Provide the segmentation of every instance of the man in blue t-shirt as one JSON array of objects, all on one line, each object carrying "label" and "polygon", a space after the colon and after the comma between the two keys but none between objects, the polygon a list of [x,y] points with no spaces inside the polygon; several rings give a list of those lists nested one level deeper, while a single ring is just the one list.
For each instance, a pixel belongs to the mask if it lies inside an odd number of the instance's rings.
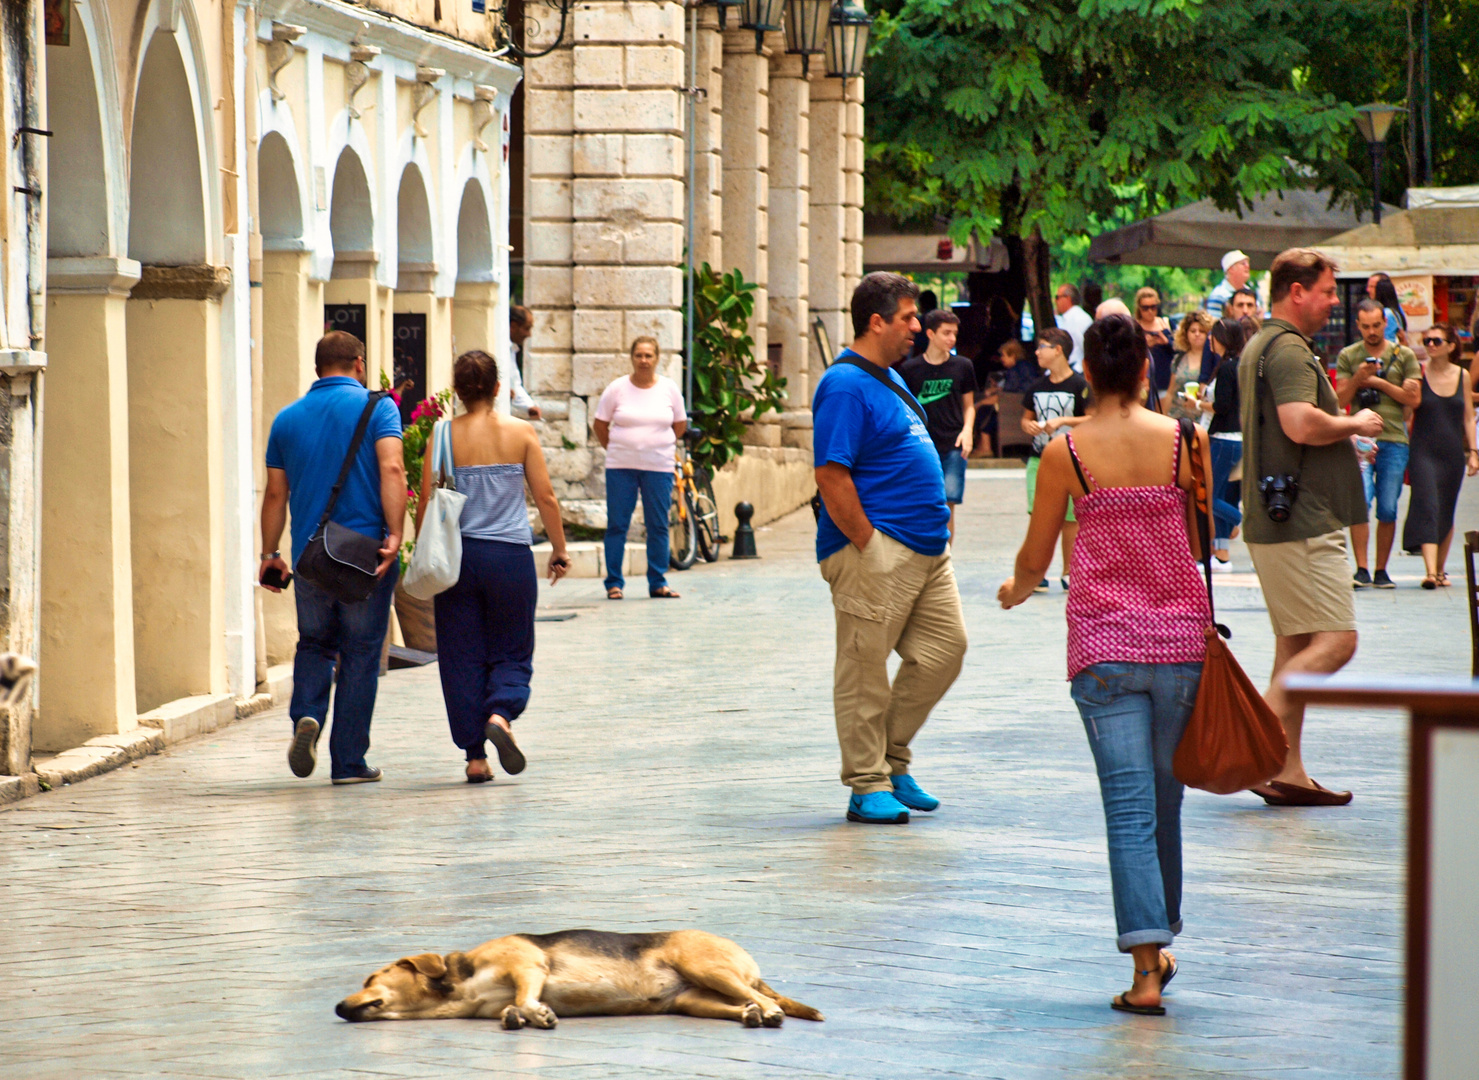
[{"label": "man in blue t-shirt", "polygon": [[[336,662],[339,668],[330,749],[334,785],[379,781],[382,772],[365,761],[378,683],[380,656],[399,567],[398,559],[407,499],[400,416],[392,398],[379,400],[332,514],[332,521],[361,534],[382,538],[379,584],[369,598],[354,604],[341,603],[305,579],[294,578],[299,639],[294,664],[294,686],[290,707],[293,735],[287,759],[295,776],[310,776],[316,762],[316,741],[325,723]],[[282,590],[263,579],[271,571],[284,576],[289,568],[277,548],[291,510],[293,566],[297,563],[322,516],[369,397],[363,344],[351,334],[334,330],[317,344],[315,363],[318,378],[303,398],[283,409],[274,420],[266,448],[267,481],[260,522],[263,544],[258,581],[275,593]]]},{"label": "man in blue t-shirt", "polygon": [[[923,410],[890,366],[907,356],[919,327],[916,310],[917,285],[894,273],[865,275],[852,296],[851,311],[855,339],[817,383],[812,405],[815,476],[822,500],[816,545],[821,574],[831,587],[837,627],[834,705],[842,762],[841,780],[852,790],[847,819],[870,823],[907,823],[910,810],[931,811],[940,804],[909,776],[910,741],[959,673],[967,643],[961,607],[948,549],[950,516],[939,457],[924,422]],[[904,660],[891,687],[886,664],[893,650]]]}]

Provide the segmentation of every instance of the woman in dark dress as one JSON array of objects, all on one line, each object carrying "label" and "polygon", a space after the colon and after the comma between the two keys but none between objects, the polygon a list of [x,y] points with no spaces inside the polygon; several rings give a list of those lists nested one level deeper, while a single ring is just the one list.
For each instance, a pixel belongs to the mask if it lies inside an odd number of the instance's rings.
[{"label": "woman in dark dress", "polygon": [[1429,358],[1423,376],[1420,402],[1414,413],[1410,438],[1409,474],[1412,494],[1403,536],[1403,550],[1422,553],[1426,574],[1421,587],[1432,590],[1450,583],[1444,568],[1453,536],[1454,513],[1465,470],[1470,477],[1479,473],[1479,451],[1475,445],[1475,416],[1468,372],[1453,362],[1458,356],[1458,337],[1451,326],[1440,323],[1423,332],[1423,343]]}]

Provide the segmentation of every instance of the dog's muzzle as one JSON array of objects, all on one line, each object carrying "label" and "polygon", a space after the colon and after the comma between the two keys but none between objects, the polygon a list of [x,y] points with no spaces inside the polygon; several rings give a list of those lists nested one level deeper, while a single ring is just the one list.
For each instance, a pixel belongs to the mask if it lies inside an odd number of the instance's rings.
[{"label": "dog's muzzle", "polygon": [[350,1022],[363,1022],[373,1018],[366,1015],[368,1010],[383,1006],[383,1001],[376,1001],[361,1003],[357,1005],[350,1005],[347,998],[336,1005],[335,1012],[341,1018]]}]

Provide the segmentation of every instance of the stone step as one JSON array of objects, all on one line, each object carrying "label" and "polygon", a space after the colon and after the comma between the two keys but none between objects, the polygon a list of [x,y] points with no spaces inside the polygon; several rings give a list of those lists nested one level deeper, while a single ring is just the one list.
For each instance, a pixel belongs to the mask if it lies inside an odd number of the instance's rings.
[{"label": "stone step", "polygon": [[[597,541],[568,542],[567,549],[572,564],[567,577],[601,579],[606,575],[604,543]],[[625,578],[645,574],[647,567],[645,545],[628,543],[626,547],[622,573]],[[543,578],[548,558],[552,551],[551,544],[545,543],[533,546],[537,572]]]}]

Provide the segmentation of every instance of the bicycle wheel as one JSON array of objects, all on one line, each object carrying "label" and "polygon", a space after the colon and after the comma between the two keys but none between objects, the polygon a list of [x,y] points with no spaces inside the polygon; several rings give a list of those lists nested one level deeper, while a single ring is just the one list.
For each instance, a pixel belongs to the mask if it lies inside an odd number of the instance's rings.
[{"label": "bicycle wheel", "polygon": [[685,485],[675,488],[669,519],[670,545],[669,564],[673,570],[687,570],[693,566],[699,554],[698,533],[691,492]]},{"label": "bicycle wheel", "polygon": [[718,560],[723,539],[720,534],[718,511],[710,478],[706,472],[697,469],[695,479],[696,492],[694,497],[695,515],[699,553],[705,562],[711,563]]}]

